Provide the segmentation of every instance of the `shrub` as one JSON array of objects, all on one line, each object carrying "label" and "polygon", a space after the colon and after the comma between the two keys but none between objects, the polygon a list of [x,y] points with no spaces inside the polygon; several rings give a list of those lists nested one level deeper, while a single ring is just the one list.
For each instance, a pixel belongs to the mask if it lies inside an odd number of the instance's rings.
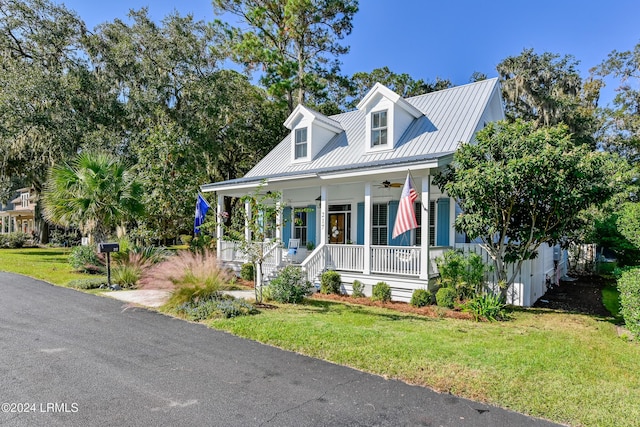
[{"label": "shrub", "polygon": [[379,282],[373,286],[371,300],[376,301],[387,302],[391,300],[391,288],[387,283],[383,282]]},{"label": "shrub", "polygon": [[491,293],[484,293],[486,294],[479,295],[468,301],[465,306],[465,309],[469,311],[473,314],[476,321],[483,319],[491,321],[503,320],[506,316],[504,301],[501,296]]},{"label": "shrub", "polygon": [[429,305],[432,303],[432,293],[425,289],[416,289],[413,293],[411,299],[410,304],[415,307],[421,307]]},{"label": "shrub", "polygon": [[270,298],[275,301],[282,303],[299,303],[307,296],[311,294],[314,288],[312,284],[306,280],[300,267],[289,265],[280,271],[277,276],[269,284],[269,288]]},{"label": "shrub", "polygon": [[341,277],[339,273],[335,271],[327,271],[322,273],[321,277],[320,292],[324,294],[341,294]]},{"label": "shrub", "polygon": [[90,245],[91,246],[77,246],[72,249],[69,258],[69,263],[75,270],[83,272],[94,273],[99,272],[103,273],[105,271],[104,262],[97,254],[94,246]]},{"label": "shrub", "polygon": [[15,232],[8,235],[8,238],[6,244],[8,248],[17,249],[22,248],[29,239],[28,235],[22,232]]},{"label": "shrub", "polygon": [[177,312],[181,313],[187,318],[194,321],[199,321],[217,317],[231,318],[246,315],[254,314],[258,312],[253,305],[242,299],[238,299],[230,296],[222,296],[194,302],[187,302],[177,308]]},{"label": "shrub", "polygon": [[0,234],[0,248],[7,248],[8,246],[8,235],[4,234]]},{"label": "shrub", "polygon": [[96,289],[102,286],[107,286],[107,277],[96,277],[94,278],[77,279],[69,281],[67,285],[74,288],[87,290],[90,289]]},{"label": "shrub", "polygon": [[357,279],[353,281],[352,288],[352,295],[354,298],[365,297],[364,290],[364,284],[358,280]]},{"label": "shrub", "polygon": [[456,291],[452,288],[448,287],[442,287],[437,291],[436,296],[436,302],[439,307],[453,308],[457,295]]},{"label": "shrub", "polygon": [[441,286],[453,288],[456,292],[457,297],[460,299],[470,298],[482,291],[485,274],[487,267],[483,262],[481,256],[475,253],[471,253],[466,256],[459,250],[449,250],[444,253],[442,257],[436,258],[436,262],[440,276]]},{"label": "shrub", "polygon": [[245,263],[241,266],[240,277],[245,280],[249,281],[253,281],[255,278],[255,267],[253,263],[247,262],[249,263]]},{"label": "shrub", "polygon": [[640,268],[634,268],[623,272],[618,282],[618,289],[620,293],[620,297],[621,313],[624,319],[626,326],[631,332],[640,337]]},{"label": "shrub", "polygon": [[113,268],[111,272],[112,276],[112,282],[117,284],[124,288],[134,288],[141,277],[142,273],[142,269],[135,265],[125,264],[123,265],[119,265]]}]

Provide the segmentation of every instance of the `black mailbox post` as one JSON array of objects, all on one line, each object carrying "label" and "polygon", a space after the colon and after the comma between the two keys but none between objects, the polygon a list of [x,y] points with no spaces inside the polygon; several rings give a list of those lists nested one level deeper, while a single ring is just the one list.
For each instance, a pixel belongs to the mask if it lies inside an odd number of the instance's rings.
[{"label": "black mailbox post", "polygon": [[102,242],[98,244],[98,249],[99,253],[106,253],[107,261],[107,281],[109,289],[114,289],[111,284],[110,263],[110,253],[119,251],[119,243],[110,243]]}]

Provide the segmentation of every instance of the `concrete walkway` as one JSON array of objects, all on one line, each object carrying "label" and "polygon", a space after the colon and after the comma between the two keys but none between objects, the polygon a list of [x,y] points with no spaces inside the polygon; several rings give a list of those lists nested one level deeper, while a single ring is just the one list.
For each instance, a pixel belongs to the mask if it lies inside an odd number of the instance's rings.
[{"label": "concrete walkway", "polygon": [[[157,308],[164,304],[168,299],[170,297],[171,291],[163,290],[122,290],[118,291],[110,291],[100,294],[106,296],[123,301],[147,307]],[[255,294],[253,290],[234,290],[224,292],[237,298],[242,298],[249,301],[255,299]]]}]

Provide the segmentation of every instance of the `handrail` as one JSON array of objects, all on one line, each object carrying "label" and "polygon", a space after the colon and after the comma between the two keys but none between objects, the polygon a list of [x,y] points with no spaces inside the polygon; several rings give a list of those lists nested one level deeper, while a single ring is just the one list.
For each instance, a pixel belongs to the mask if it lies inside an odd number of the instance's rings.
[{"label": "handrail", "polygon": [[300,265],[303,271],[305,272],[307,280],[312,281],[324,270],[326,263],[326,251],[325,244],[321,242],[314,250]]}]

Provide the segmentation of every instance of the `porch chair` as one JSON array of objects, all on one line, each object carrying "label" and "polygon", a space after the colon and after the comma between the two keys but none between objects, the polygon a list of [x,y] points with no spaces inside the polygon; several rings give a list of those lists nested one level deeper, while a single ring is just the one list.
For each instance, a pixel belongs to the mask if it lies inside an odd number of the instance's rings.
[{"label": "porch chair", "polygon": [[300,243],[300,239],[289,239],[288,243],[287,252],[286,252],[284,257],[285,261],[289,262],[290,263],[296,262],[298,249]]}]

